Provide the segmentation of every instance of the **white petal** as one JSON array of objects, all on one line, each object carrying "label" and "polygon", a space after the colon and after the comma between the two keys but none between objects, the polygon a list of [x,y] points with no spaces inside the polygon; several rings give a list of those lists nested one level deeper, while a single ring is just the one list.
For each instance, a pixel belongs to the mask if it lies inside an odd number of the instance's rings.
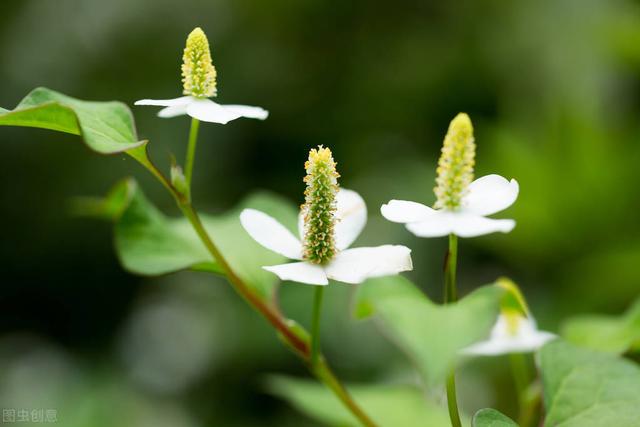
[{"label": "white petal", "polygon": [[150,99],[144,99],[136,101],[134,105],[144,105],[159,106],[168,107],[182,105],[186,105],[190,103],[194,98],[190,96],[184,96],[179,98],[169,99],[156,100]]},{"label": "white petal", "polygon": [[159,111],[158,116],[162,118],[170,118],[178,116],[186,115],[187,105],[176,105],[172,106],[166,107]]},{"label": "white petal", "polygon": [[489,234],[496,232],[509,233],[515,226],[515,221],[511,219],[494,219],[468,214],[455,214],[456,218],[452,226],[452,232],[456,235],[462,237],[474,237]]},{"label": "white petal", "polygon": [[523,353],[535,351],[541,347],[547,342],[555,338],[557,335],[544,331],[533,331],[530,335],[509,339],[505,338],[497,339],[490,339],[473,345],[463,350],[463,354],[478,355],[498,355],[512,353]]},{"label": "white petal", "polygon": [[440,237],[452,233],[460,237],[474,237],[499,232],[508,233],[515,227],[515,221],[510,219],[492,219],[473,214],[462,212],[437,211],[437,214],[432,215],[429,219],[421,222],[407,224],[407,228],[416,235],[420,237]]},{"label": "white petal", "polygon": [[510,348],[509,343],[505,340],[487,340],[475,344],[470,346],[460,351],[464,354],[473,355],[484,355],[488,356],[495,355],[507,354],[510,352]]},{"label": "white petal", "polygon": [[268,111],[260,107],[240,105],[219,105],[235,114],[237,114],[241,117],[252,118],[256,119],[265,120],[269,115]]},{"label": "white petal", "polygon": [[452,218],[455,214],[445,211],[435,211],[427,219],[420,222],[413,222],[406,225],[406,228],[418,237],[441,237],[452,233],[454,218]]},{"label": "white petal", "polygon": [[262,267],[265,268],[264,269],[273,273],[283,280],[289,280],[301,283],[316,285],[327,285],[328,283],[327,275],[322,267],[306,262],[293,263]]},{"label": "white petal", "polygon": [[187,106],[187,114],[192,117],[202,121],[216,123],[225,124],[242,116],[242,115],[229,109],[227,109],[220,105],[208,99],[196,99]]},{"label": "white petal", "polygon": [[336,220],[335,229],[335,242],[337,249],[341,250],[345,249],[354,242],[366,224],[367,218],[367,211],[365,202],[357,192],[346,189],[340,189],[336,197],[336,212],[335,216]]},{"label": "white petal", "polygon": [[368,278],[397,274],[403,271],[407,271],[412,270],[411,250],[405,246],[395,245],[386,245],[377,247],[367,247],[350,249],[340,252],[336,256],[325,268],[328,277],[338,281],[355,284],[363,282]]},{"label": "white petal", "polygon": [[517,198],[519,191],[519,186],[515,178],[510,181],[498,175],[492,174],[477,179],[470,184],[468,188],[468,192],[462,200],[462,208],[464,211],[484,216],[490,215],[505,209],[513,204]]},{"label": "white petal", "polygon": [[276,220],[270,216],[260,211],[252,209],[244,209],[240,216],[241,223],[250,236],[260,244],[268,249],[292,259],[302,259],[302,244],[292,233]]},{"label": "white petal", "polygon": [[520,343],[520,351],[535,351],[541,347],[547,342],[557,338],[557,335],[549,332],[536,330],[535,333],[523,338]]},{"label": "white petal", "polygon": [[492,329],[490,339],[480,342],[466,348],[462,352],[466,354],[479,355],[498,355],[510,353],[527,352],[535,351],[547,342],[555,338],[556,335],[548,332],[536,330],[535,321],[531,318],[522,318],[519,322],[518,328],[515,335],[509,332],[509,326],[505,317],[500,315],[496,323]]},{"label": "white petal", "polygon": [[394,222],[403,223],[420,222],[427,219],[436,212],[435,210],[422,204],[416,202],[399,200],[392,200],[389,202],[381,206],[381,214],[388,220]]}]

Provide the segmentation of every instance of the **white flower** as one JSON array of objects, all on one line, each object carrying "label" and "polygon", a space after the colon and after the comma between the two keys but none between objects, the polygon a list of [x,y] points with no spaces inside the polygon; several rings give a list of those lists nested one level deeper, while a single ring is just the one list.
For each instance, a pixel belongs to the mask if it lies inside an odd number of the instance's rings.
[{"label": "white flower", "polygon": [[538,330],[535,321],[532,317],[526,317],[522,315],[511,315],[511,318],[501,313],[491,332],[489,339],[472,345],[462,350],[462,353],[470,355],[499,355],[511,353],[518,353],[531,352],[536,350],[550,340],[554,339],[557,335],[547,332]]},{"label": "white flower", "polygon": [[217,85],[216,81],[217,73],[212,61],[209,43],[205,33],[199,28],[195,28],[188,36],[183,56],[182,72],[183,92],[185,96],[173,99],[156,100],[146,99],[137,101],[134,105],[149,105],[166,107],[157,114],[164,119],[184,115],[188,115],[201,121],[224,124],[241,117],[253,118],[263,120],[267,118],[269,112],[259,107],[236,105],[221,105],[207,98],[217,95]]},{"label": "white flower", "polygon": [[366,206],[362,198],[356,192],[345,189],[339,189],[336,196],[335,229],[335,246],[338,252],[327,264],[315,264],[304,260],[303,253],[304,225],[303,214],[299,218],[299,237],[295,236],[279,222],[265,213],[252,209],[245,209],[240,216],[242,225],[252,238],[266,248],[299,262],[262,267],[266,270],[274,273],[283,280],[289,280],[314,285],[327,285],[329,279],[352,284],[358,284],[369,278],[395,274],[413,269],[409,248],[397,245],[388,245],[347,249],[356,239],[366,224],[367,214]]},{"label": "white flower", "polygon": [[164,118],[169,118],[184,115],[188,115],[201,121],[224,124],[241,117],[251,118],[263,120],[268,117],[268,112],[259,107],[240,105],[225,105],[219,104],[207,98],[200,98],[192,96],[184,96],[178,98],[161,100],[145,99],[136,101],[134,105],[150,105],[167,107],[159,111],[158,116]]},{"label": "white flower", "polygon": [[506,233],[514,229],[515,221],[490,219],[487,216],[505,209],[515,202],[519,191],[518,183],[514,180],[509,181],[498,175],[488,175],[473,181],[476,147],[471,120],[467,114],[459,113],[451,122],[445,138],[438,163],[435,193],[437,197],[434,209],[418,203],[398,200],[393,200],[381,207],[381,212],[384,217],[393,222],[405,223],[408,230],[420,237],[439,237],[453,234],[462,237],[473,237],[500,231]]},{"label": "white flower", "polygon": [[494,219],[485,217],[507,208],[515,202],[519,191],[519,185],[514,179],[510,181],[498,175],[492,174],[477,179],[470,184],[461,199],[460,205],[455,211],[446,208],[434,209],[416,202],[399,200],[392,200],[381,207],[381,213],[387,219],[393,222],[404,223],[409,231],[420,237],[438,237],[454,234],[461,237],[473,237],[498,232],[508,233],[515,227],[515,221],[510,219]]}]

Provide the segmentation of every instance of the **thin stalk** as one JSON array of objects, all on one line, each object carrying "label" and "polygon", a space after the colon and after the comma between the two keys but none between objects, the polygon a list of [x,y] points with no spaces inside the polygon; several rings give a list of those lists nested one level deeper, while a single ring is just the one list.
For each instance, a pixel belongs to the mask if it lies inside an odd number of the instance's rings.
[{"label": "thin stalk", "polygon": [[192,118],[190,127],[189,138],[185,162],[185,179],[189,193],[190,195],[192,177],[198,136],[199,127],[199,123],[200,123],[198,119]]},{"label": "thin stalk", "polygon": [[[457,265],[457,236],[453,234],[449,234],[449,247],[446,258],[444,276],[445,276],[444,285],[444,303],[449,304],[457,301],[456,273]],[[455,376],[454,368],[452,367],[446,382],[447,403],[448,407],[450,420],[453,427],[462,427],[457,402]]]},{"label": "thin stalk", "polygon": [[449,248],[447,254],[445,268],[445,286],[444,290],[445,298],[444,302],[446,304],[457,301],[456,271],[457,269],[457,236],[453,234],[449,234]]},{"label": "thin stalk", "polygon": [[[311,363],[311,350],[307,339],[300,337],[289,325],[276,306],[266,303],[236,274],[209,235],[196,211],[193,207],[190,196],[182,194],[169,184],[162,174],[146,160],[146,157],[133,156],[137,160],[157,178],[174,197],[183,214],[188,220],[211,256],[218,263],[227,279],[238,294],[242,297],[272,325],[286,342],[306,363],[313,375],[326,385],[354,416],[366,427],[378,427],[359,406],[340,382],[323,359],[319,351],[317,357],[318,361],[315,365]],[[191,126],[187,156],[185,177],[190,188],[199,122],[194,119]]]},{"label": "thin stalk", "polygon": [[509,357],[519,409],[518,424],[522,427],[529,427],[535,414],[535,410],[537,405],[537,399],[534,392],[533,396],[528,392],[528,388],[531,381],[530,372],[527,364],[526,355],[522,353],[511,353]]},{"label": "thin stalk", "polygon": [[[179,202],[180,208],[189,221],[211,255],[218,262],[226,276],[235,289],[245,300],[265,317],[281,334],[290,345],[297,350],[299,356],[309,364],[309,368],[314,375],[326,385],[365,427],[376,427],[376,425],[358,405],[333,373],[325,362],[313,365],[310,360],[310,350],[307,342],[294,333],[286,323],[282,315],[271,306],[264,303],[235,273],[208,234],[196,212],[189,201]],[[317,358],[322,359],[319,353]]]},{"label": "thin stalk", "polygon": [[314,370],[315,376],[322,381],[351,412],[365,427],[376,427],[376,425],[360,407],[355,402],[351,397],[348,392],[336,377],[324,361],[321,360],[316,366]]},{"label": "thin stalk", "polygon": [[324,286],[317,286],[314,295],[314,304],[312,322],[312,326],[311,361],[312,366],[316,366],[318,362],[320,351],[320,332],[321,310],[324,292]]},{"label": "thin stalk", "polygon": [[266,318],[273,327],[277,329],[299,354],[299,355],[305,359],[309,357],[310,351],[308,343],[293,332],[282,317],[280,313],[257,296],[253,292],[244,282],[232,269],[208,234],[193,206],[188,202],[183,202],[179,204],[182,212],[189,221],[208,251],[220,266],[227,278],[234,288],[246,301]]},{"label": "thin stalk", "polygon": [[459,413],[457,402],[456,392],[455,373],[453,368],[448,375],[446,384],[447,404],[451,423],[453,427],[460,427],[462,426],[460,418]]},{"label": "thin stalk", "polygon": [[534,386],[527,390],[524,406],[522,408],[518,418],[518,425],[521,427],[529,427],[534,426],[536,421],[539,417],[539,413],[541,409],[542,401],[542,391],[539,384],[534,384]]},{"label": "thin stalk", "polygon": [[524,354],[520,353],[513,353],[509,355],[511,368],[519,406],[521,409],[526,397],[526,389],[529,383],[529,374]]}]

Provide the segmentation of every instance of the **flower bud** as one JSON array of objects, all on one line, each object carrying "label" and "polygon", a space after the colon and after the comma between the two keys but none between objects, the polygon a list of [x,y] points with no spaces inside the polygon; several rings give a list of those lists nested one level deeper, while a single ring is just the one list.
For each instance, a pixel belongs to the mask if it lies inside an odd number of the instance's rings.
[{"label": "flower bud", "polygon": [[311,149],[305,167],[307,174],[304,180],[307,186],[305,192],[305,202],[302,208],[304,219],[304,259],[312,263],[324,264],[330,261],[336,253],[334,232],[336,205],[336,198],[338,187],[336,165],[330,149],[319,146],[317,150]]},{"label": "flower bud", "polygon": [[434,208],[439,209],[456,210],[460,207],[462,199],[469,185],[474,179],[475,147],[472,124],[468,115],[460,112],[451,122],[442,147],[441,156],[438,163],[436,185],[434,189],[437,199]]},{"label": "flower bud", "polygon": [[505,292],[500,303],[500,312],[506,323],[506,330],[509,335],[516,335],[521,323],[529,317],[529,309],[525,299],[517,285],[511,280],[505,277],[501,277],[496,282],[497,286],[505,290]]},{"label": "flower bud", "polygon": [[210,50],[208,39],[202,29],[197,27],[188,36],[183,56],[182,72],[183,92],[186,95],[202,98],[211,97],[217,95],[216,82],[216,71],[213,65]]},{"label": "flower bud", "polygon": [[174,164],[171,166],[170,173],[171,183],[173,186],[179,193],[188,197],[189,189],[184,175],[182,169],[179,165]]}]

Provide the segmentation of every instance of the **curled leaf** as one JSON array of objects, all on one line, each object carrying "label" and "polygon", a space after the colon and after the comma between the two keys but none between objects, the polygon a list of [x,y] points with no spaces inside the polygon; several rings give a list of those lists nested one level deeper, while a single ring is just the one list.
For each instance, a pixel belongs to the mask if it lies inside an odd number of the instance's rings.
[{"label": "curled leaf", "polygon": [[37,88],[30,92],[12,111],[0,109],[0,125],[30,127],[47,129],[81,136],[89,148],[101,154],[112,154],[122,152],[145,144],[147,141],[140,141],[137,136],[133,117],[129,108],[123,103],[114,101],[108,102],[98,102],[78,100],[46,88]]}]

